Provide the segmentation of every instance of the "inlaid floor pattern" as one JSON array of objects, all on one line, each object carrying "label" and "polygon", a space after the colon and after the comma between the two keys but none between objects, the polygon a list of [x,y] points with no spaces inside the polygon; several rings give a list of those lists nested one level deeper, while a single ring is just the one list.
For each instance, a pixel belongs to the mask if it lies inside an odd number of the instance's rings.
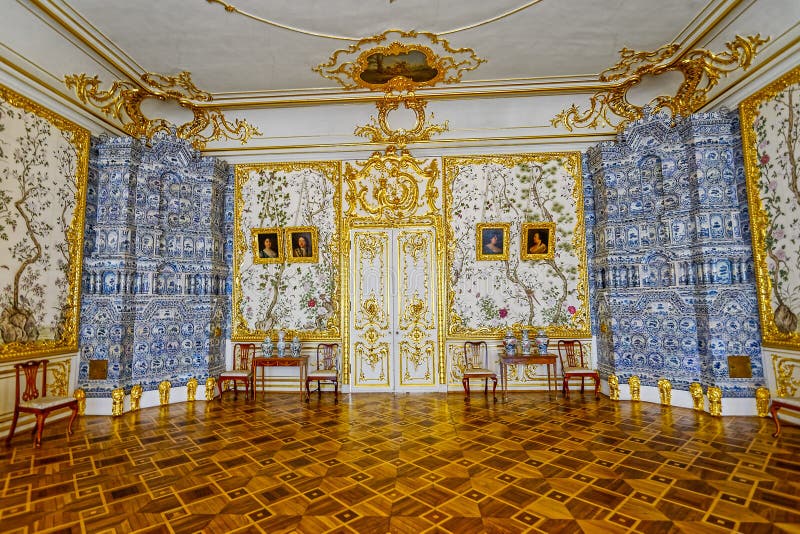
[{"label": "inlaid floor pattern", "polygon": [[0,531],[7,533],[52,532],[126,533],[131,532],[300,532],[409,533],[620,532],[800,532],[800,427],[786,426],[780,439],[772,439],[772,421],[755,417],[716,418],[687,409],[574,395],[570,401],[543,393],[513,393],[506,402],[493,403],[477,393],[468,405],[461,394],[345,394],[335,406],[330,393],[301,404],[296,394],[269,394],[252,402],[227,396],[223,401],[185,403],[145,409],[116,418],[95,416],[79,417],[73,437],[65,437],[65,420],[47,424],[42,449],[34,450],[29,432],[20,432],[0,455]]}]

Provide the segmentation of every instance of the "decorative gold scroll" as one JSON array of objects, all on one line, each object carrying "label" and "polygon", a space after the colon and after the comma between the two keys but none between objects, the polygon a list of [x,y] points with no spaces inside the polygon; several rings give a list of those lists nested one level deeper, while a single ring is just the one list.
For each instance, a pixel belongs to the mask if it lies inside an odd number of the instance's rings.
[{"label": "decorative gold scroll", "polygon": [[656,76],[669,72],[680,72],[684,78],[674,96],[657,96],[646,105],[655,112],[664,108],[671,110],[673,116],[687,116],[696,111],[707,101],[708,93],[718,84],[720,77],[738,69],[747,70],[758,50],[769,38],[763,39],[757,34],[753,36],[743,37],[737,35],[733,41],[726,43],[727,51],[716,54],[704,49],[697,49],[682,53],[678,44],[665,45],[653,52],[638,52],[624,47],[620,52],[621,60],[614,66],[602,72],[599,77],[600,82],[617,82],[612,87],[598,91],[590,98],[590,108],[582,112],[575,104],[555,116],[550,122],[554,127],[561,123],[569,132],[576,128],[596,128],[603,123],[621,132],[629,122],[642,117],[644,107],[631,104],[627,99],[628,91],[640,84],[645,76]]},{"label": "decorative gold scroll", "polygon": [[141,110],[142,103],[148,99],[171,101],[193,113],[193,119],[177,127],[176,133],[177,137],[190,141],[196,150],[203,150],[208,142],[223,139],[239,140],[244,145],[252,136],[261,134],[260,130],[241,118],[229,123],[220,108],[202,105],[198,102],[211,102],[213,98],[210,93],[198,89],[193,83],[189,72],[184,71],[175,76],[166,76],[150,72],[141,74],[141,83],[117,80],[105,91],[99,89],[100,83],[98,76],[90,77],[84,73],[64,76],[67,88],[74,89],[78,97],[83,103],[91,105],[120,121],[125,132],[134,137],[144,137],[151,139],[159,131],[170,131],[170,123],[164,118],[148,119]]}]

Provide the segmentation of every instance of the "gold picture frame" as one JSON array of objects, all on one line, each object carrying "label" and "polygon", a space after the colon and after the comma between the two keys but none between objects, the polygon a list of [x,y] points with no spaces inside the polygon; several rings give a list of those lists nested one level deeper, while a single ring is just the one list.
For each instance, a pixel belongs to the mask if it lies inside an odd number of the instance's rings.
[{"label": "gold picture frame", "polygon": [[476,226],[476,259],[480,261],[501,261],[509,259],[510,236],[510,227],[511,223],[478,223]]},{"label": "gold picture frame", "polygon": [[521,237],[520,258],[523,260],[549,260],[553,259],[556,246],[556,227],[555,222],[524,222],[521,226]]},{"label": "gold picture frame", "polygon": [[[78,348],[78,335],[88,169],[91,132],[60,115],[0,84],[0,137],[2,149],[7,154],[9,166],[1,188],[8,215],[14,222],[5,221],[5,231],[0,231],[0,249],[5,269],[0,271],[0,287],[11,287],[6,300],[0,308],[0,360],[13,360],[76,352]],[[20,194],[38,206],[51,205],[49,210],[28,210]],[[26,161],[18,162],[11,157],[15,153],[22,154]],[[22,208],[13,209],[19,199]],[[36,229],[48,228],[47,232]]]},{"label": "gold picture frame", "polygon": [[[791,309],[800,297],[800,270],[792,268],[800,259],[796,243],[800,236],[800,230],[794,222],[800,211],[800,200],[795,192],[797,185],[791,183],[791,177],[800,173],[800,160],[791,158],[783,136],[793,120],[795,124],[800,120],[800,67],[796,67],[744,100],[740,105],[740,114],[755,273],[763,346],[800,350],[800,308]],[[794,109],[790,111],[787,95],[791,91],[794,95]]]},{"label": "gold picture frame", "polygon": [[272,228],[255,228],[251,230],[253,250],[254,263],[259,264],[282,263],[284,259],[283,232],[281,228],[274,227]]},{"label": "gold picture frame", "polygon": [[288,262],[309,263],[317,263],[319,260],[319,241],[317,228],[312,226],[301,226],[297,227],[287,227],[285,230],[285,244],[286,258]]}]

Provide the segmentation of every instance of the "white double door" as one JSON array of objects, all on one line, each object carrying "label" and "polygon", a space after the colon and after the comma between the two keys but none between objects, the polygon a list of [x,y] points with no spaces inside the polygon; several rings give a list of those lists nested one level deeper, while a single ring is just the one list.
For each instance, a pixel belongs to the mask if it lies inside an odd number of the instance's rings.
[{"label": "white double door", "polygon": [[438,338],[436,249],[436,233],[433,227],[417,227],[350,229],[350,338],[351,386],[354,391],[416,391],[435,390],[437,382]]}]

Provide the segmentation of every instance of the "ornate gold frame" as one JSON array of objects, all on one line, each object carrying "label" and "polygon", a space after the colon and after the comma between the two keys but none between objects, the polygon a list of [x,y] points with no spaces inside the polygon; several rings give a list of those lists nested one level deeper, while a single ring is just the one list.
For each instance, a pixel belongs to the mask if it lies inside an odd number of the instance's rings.
[{"label": "ornate gold frame", "polygon": [[797,67],[756,92],[741,103],[739,108],[745,166],[756,283],[762,334],[762,342],[763,346],[800,350],[800,332],[781,332],[775,322],[771,298],[773,286],[767,262],[766,232],[770,222],[763,204],[758,184],[761,179],[756,142],[756,136],[753,126],[758,114],[759,107],[765,102],[772,99],[789,86],[800,84],[800,67]]},{"label": "ornate gold frame", "polygon": [[220,108],[202,105],[197,102],[211,102],[213,98],[210,93],[200,90],[194,85],[189,72],[185,71],[175,76],[167,76],[148,72],[141,74],[141,83],[115,80],[107,91],[99,90],[100,81],[97,76],[89,77],[84,73],[65,76],[64,82],[68,89],[74,89],[77,96],[84,104],[91,105],[120,121],[125,132],[134,137],[144,137],[151,139],[159,131],[171,131],[171,124],[164,118],[148,119],[141,110],[141,104],[148,99],[174,102],[179,106],[192,112],[193,120],[177,126],[176,136],[191,142],[195,149],[203,150],[208,142],[223,139],[239,140],[243,145],[253,136],[262,133],[243,119],[237,119],[232,123],[228,121]]},{"label": "ornate gold frame", "polygon": [[[747,70],[750,66],[758,48],[770,39],[761,39],[760,35],[742,37],[737,35],[733,41],[726,43],[727,51],[717,54],[704,49],[698,49],[682,52],[678,44],[668,44],[652,52],[638,52],[624,47],[620,52],[620,62],[599,74],[599,82],[617,82],[612,87],[595,92],[590,99],[590,108],[582,112],[575,104],[557,114],[550,122],[555,128],[561,123],[569,132],[576,128],[596,128],[603,123],[621,132],[628,123],[643,116],[644,107],[631,104],[627,99],[627,92],[640,83],[645,76],[656,76],[669,72],[680,72],[684,78],[674,96],[658,96],[647,104],[654,112],[664,108],[671,110],[673,116],[687,116],[701,108],[707,100],[708,93],[718,84],[720,77],[738,69]],[[619,122],[610,116],[619,117]]]},{"label": "ornate gold frame", "polygon": [[[406,31],[393,29],[374,36],[364,38],[346,48],[335,51],[327,61],[311,69],[325,78],[337,82],[346,90],[364,88],[375,91],[413,92],[417,88],[434,86],[439,83],[459,83],[464,72],[473,70],[486,61],[478,57],[472,49],[466,48],[453,49],[447,41],[430,32]],[[417,50],[425,55],[430,66],[438,71],[432,79],[422,82],[416,82],[400,74],[381,84],[368,83],[360,77],[367,68],[369,57],[374,54],[396,55]],[[390,38],[403,40],[389,42]]]},{"label": "ornate gold frame", "polygon": [[[553,260],[556,247],[556,222],[524,222],[521,226],[521,238],[520,259],[525,260]],[[528,241],[529,231],[534,230],[541,230],[543,229],[547,230],[548,234],[547,251],[544,253],[528,253],[530,245]]]},{"label": "ornate gold frame", "polygon": [[67,242],[70,260],[67,272],[68,287],[61,326],[61,337],[57,339],[28,342],[16,342],[0,344],[0,360],[11,360],[76,352],[78,348],[78,333],[80,314],[80,297],[83,254],[84,225],[90,144],[90,131],[1,84],[0,85],[0,99],[12,106],[36,115],[48,121],[52,126],[65,133],[76,152],[75,176],[65,176],[64,179],[74,181],[75,193],[75,203],[73,216],[69,224],[64,238]]},{"label": "ornate gold frame", "polygon": [[[268,169],[276,171],[289,172],[311,168],[319,170],[330,182],[333,188],[333,203],[331,207],[335,214],[341,213],[341,165],[339,161],[318,161],[314,162],[297,162],[240,164],[234,165],[234,226],[232,304],[231,315],[232,319],[231,336],[232,341],[261,341],[270,332],[250,328],[240,311],[242,295],[241,265],[246,249],[252,246],[245,236],[245,230],[241,226],[241,215],[244,202],[241,193],[241,188],[250,178],[250,173]],[[327,322],[327,330],[310,332],[296,332],[301,340],[340,340],[342,324],[341,299],[341,285],[334,283],[331,298],[333,313]],[[331,258],[334,262],[338,261],[339,279],[347,277],[342,264],[341,243],[341,231],[340,217],[334,216],[335,231],[330,243]],[[264,268],[273,268],[272,264]]]},{"label": "ornate gold frame", "polygon": [[[510,239],[510,229],[511,223],[503,223],[499,222],[495,223],[489,222],[484,223],[478,223],[476,226],[476,259],[479,261],[503,261],[509,259]],[[502,232],[503,240],[502,253],[490,253],[484,252],[484,232],[494,230]]]},{"label": "ornate gold frame", "polygon": [[[272,227],[270,228],[257,228],[251,229],[251,239],[253,243],[253,262],[259,264],[282,263],[285,258],[285,253],[283,245],[283,229],[278,227]],[[276,234],[276,248],[277,256],[274,258],[265,258],[260,256],[260,245],[258,236],[261,234]]]},{"label": "ornate gold frame", "polygon": [[[294,226],[284,228],[285,253],[286,261],[290,263],[294,262],[299,263],[317,263],[319,260],[319,251],[318,232],[316,227],[312,226]],[[293,244],[291,236],[296,233],[307,233],[311,235],[311,244],[312,256],[294,256]]]}]

